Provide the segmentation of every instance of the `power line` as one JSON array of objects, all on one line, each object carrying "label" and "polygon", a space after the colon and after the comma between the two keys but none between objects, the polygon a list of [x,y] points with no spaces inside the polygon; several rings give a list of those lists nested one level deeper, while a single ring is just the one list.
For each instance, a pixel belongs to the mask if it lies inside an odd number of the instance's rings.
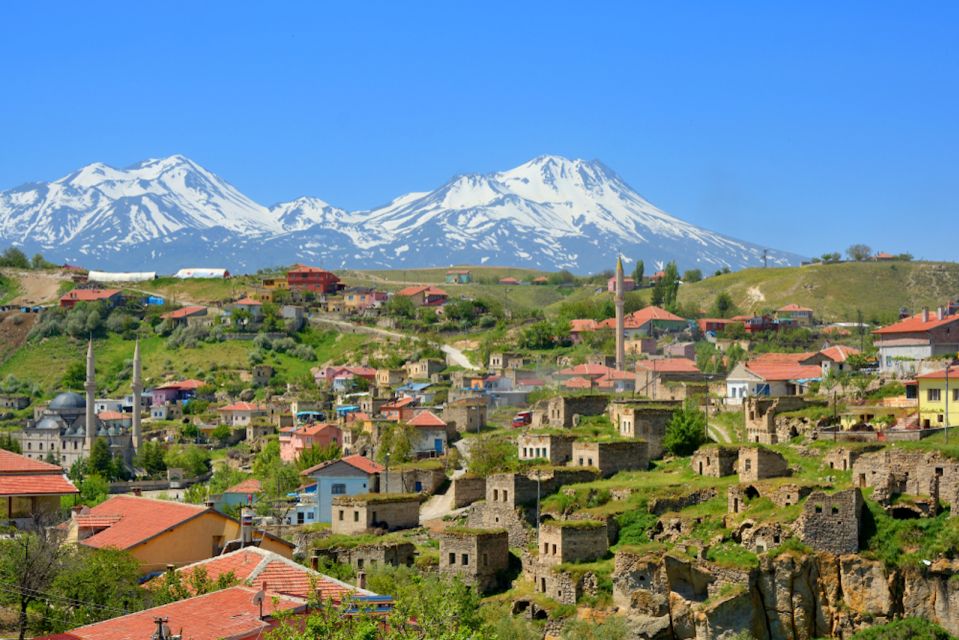
[{"label": "power line", "polygon": [[65,604],[71,606],[84,606],[122,615],[127,615],[132,611],[107,606],[96,603],[81,600],[77,600],[64,596],[56,595],[47,593],[10,583],[0,583],[0,591],[4,591],[45,601],[63,606]]}]

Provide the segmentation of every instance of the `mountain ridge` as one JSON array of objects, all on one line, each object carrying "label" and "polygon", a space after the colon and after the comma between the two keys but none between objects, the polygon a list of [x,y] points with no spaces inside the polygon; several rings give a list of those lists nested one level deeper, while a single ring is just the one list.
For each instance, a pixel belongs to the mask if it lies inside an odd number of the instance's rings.
[{"label": "mountain ridge", "polygon": [[[642,258],[650,268],[675,259],[683,268],[739,268],[763,263],[763,248],[693,225],[656,208],[604,163],[544,154],[507,171],[458,174],[432,191],[407,193],[371,210],[348,211],[311,195],[268,206],[257,203],[227,181],[183,155],[148,159],[121,170],[97,161],[50,182],[30,183],[0,192],[0,239],[56,260],[77,261],[109,269],[141,268],[146,255],[158,271],[175,271],[187,255],[241,271],[297,261],[320,263],[330,268],[380,268],[437,266],[467,262],[482,264],[516,263],[528,267],[586,272],[602,270],[620,253],[630,262]],[[800,257],[784,251],[767,251],[770,264],[795,264]]]}]

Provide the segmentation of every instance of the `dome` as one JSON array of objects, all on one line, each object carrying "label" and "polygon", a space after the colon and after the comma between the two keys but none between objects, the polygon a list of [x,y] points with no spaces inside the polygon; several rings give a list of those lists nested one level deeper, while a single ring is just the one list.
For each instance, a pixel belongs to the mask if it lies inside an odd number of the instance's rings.
[{"label": "dome", "polygon": [[56,396],[47,407],[52,410],[75,409],[80,409],[85,408],[86,404],[84,396],[73,392],[64,392]]},{"label": "dome", "polygon": [[60,422],[55,418],[51,416],[44,416],[40,421],[36,423],[35,428],[40,429],[60,429]]}]

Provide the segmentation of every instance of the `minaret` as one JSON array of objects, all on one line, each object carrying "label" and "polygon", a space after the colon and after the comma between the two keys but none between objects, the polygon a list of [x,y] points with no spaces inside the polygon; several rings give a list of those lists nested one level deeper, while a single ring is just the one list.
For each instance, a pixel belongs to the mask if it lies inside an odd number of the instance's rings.
[{"label": "minaret", "polygon": [[141,359],[139,340],[137,338],[133,359],[132,389],[133,397],[132,434],[134,451],[138,453],[141,449],[142,441],[141,414],[141,394],[143,389]]},{"label": "minaret", "polygon": [[88,344],[88,349],[86,359],[86,380],[84,386],[86,394],[85,416],[86,424],[86,452],[88,457],[92,451],[97,432],[96,425],[95,398],[96,391],[95,372],[95,367],[92,337]]},{"label": "minaret", "polygon": [[614,295],[616,319],[616,369],[621,371],[625,368],[624,325],[624,274],[622,261],[621,257],[618,257],[615,276],[615,290]]}]

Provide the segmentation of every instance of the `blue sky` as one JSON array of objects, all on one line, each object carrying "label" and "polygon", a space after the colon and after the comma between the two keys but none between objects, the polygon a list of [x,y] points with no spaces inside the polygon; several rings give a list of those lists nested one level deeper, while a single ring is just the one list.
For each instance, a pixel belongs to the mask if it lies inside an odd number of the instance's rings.
[{"label": "blue sky", "polygon": [[813,256],[863,241],[878,250],[913,252],[917,257],[953,259],[959,209],[959,4],[887,2],[386,2],[312,3],[171,2],[7,3],[0,7],[0,71],[5,89],[0,105],[0,188],[54,178],[95,160],[122,167],[146,158],[183,152],[266,205],[310,194],[351,210],[377,206],[404,192],[435,188],[455,173],[503,170],[545,153],[600,159],[656,205],[684,219],[744,239]]}]

